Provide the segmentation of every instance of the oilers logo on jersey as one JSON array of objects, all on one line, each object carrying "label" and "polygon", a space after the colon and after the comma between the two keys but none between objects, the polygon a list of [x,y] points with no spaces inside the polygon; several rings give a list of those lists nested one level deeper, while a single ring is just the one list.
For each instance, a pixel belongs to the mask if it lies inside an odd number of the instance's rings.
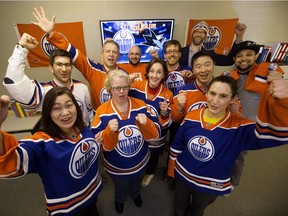
[{"label": "oilers logo on jersey", "polygon": [[108,93],[105,87],[103,87],[100,92],[100,98],[101,104],[105,103],[107,101],[111,98],[110,94]]},{"label": "oilers logo on jersey", "polygon": [[197,102],[191,105],[188,109],[187,113],[193,110],[199,109],[203,107],[206,107],[207,106],[207,102],[205,101],[201,101]]},{"label": "oilers logo on jersey", "polygon": [[71,157],[69,166],[69,170],[72,176],[77,179],[81,178],[86,174],[90,167],[94,162],[96,160],[100,150],[99,146],[94,139],[85,139],[81,142],[80,142],[74,150]]},{"label": "oilers logo on jersey", "polygon": [[187,145],[189,151],[194,158],[200,161],[205,162],[210,160],[214,155],[215,151],[213,143],[206,137],[202,136],[193,136],[189,141]]},{"label": "oilers logo on jersey", "polygon": [[156,108],[153,106],[149,104],[147,104],[150,109],[150,114],[153,118],[154,117],[158,118],[159,114]]},{"label": "oilers logo on jersey", "polygon": [[142,134],[137,126],[133,125],[127,125],[121,128],[120,127],[118,138],[118,143],[115,149],[120,154],[125,157],[132,157],[138,153],[141,149],[143,145],[144,141],[143,135]]},{"label": "oilers logo on jersey", "polygon": [[185,85],[186,83],[185,84],[185,80],[184,78],[180,72],[174,71],[175,72],[170,72],[168,75],[165,83],[167,88],[169,88],[174,94],[176,90],[177,89],[180,87]]}]

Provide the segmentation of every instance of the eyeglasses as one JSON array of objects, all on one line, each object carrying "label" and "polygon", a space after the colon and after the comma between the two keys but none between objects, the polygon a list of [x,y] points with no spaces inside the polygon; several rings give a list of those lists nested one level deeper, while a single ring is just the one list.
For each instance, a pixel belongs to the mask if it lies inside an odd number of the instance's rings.
[{"label": "eyeglasses", "polygon": [[72,64],[70,63],[66,63],[56,62],[53,64],[60,68],[64,68],[62,67],[65,66],[65,68],[71,68],[72,66]]},{"label": "eyeglasses", "polygon": [[166,54],[170,55],[171,54],[179,54],[180,51],[178,50],[170,50],[166,51]]},{"label": "eyeglasses", "polygon": [[112,87],[112,90],[115,91],[121,91],[121,89],[124,91],[128,91],[130,88],[130,86],[124,86],[120,87],[122,86],[118,86],[116,87]]},{"label": "eyeglasses", "polygon": [[206,32],[204,31],[196,31],[198,30],[194,31],[194,34],[201,35],[206,35]]}]

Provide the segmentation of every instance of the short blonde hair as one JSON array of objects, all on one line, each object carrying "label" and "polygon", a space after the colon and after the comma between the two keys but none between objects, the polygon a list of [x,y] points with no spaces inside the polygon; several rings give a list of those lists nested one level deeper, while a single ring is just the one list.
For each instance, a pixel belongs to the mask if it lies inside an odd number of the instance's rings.
[{"label": "short blonde hair", "polygon": [[111,95],[112,81],[113,81],[115,77],[125,77],[127,80],[129,87],[131,84],[131,80],[129,76],[129,74],[124,71],[120,69],[114,69],[116,70],[109,71],[107,76],[104,82],[104,85],[108,93]]}]

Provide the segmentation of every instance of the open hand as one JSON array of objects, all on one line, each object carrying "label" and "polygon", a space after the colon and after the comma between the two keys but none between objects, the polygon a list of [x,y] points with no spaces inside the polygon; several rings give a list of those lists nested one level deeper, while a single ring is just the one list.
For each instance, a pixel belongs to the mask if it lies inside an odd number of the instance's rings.
[{"label": "open hand", "polygon": [[34,8],[34,12],[32,12],[32,13],[38,22],[37,22],[32,21],[30,22],[40,27],[42,30],[50,35],[53,33],[54,29],[55,22],[56,16],[54,16],[50,19],[52,20],[48,20],[45,14],[45,12],[42,6],[40,8],[40,12],[36,9],[38,8]]}]

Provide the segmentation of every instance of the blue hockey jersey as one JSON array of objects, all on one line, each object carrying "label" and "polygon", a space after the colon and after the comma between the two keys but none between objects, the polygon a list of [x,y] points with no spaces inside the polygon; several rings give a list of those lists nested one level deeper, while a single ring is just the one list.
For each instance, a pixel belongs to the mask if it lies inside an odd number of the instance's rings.
[{"label": "blue hockey jersey", "polygon": [[94,201],[102,189],[102,180],[98,170],[98,157],[100,150],[100,146],[95,140],[94,135],[88,127],[85,127],[82,133],[78,134],[77,140],[69,139],[58,140],[54,139],[44,132],[38,132],[31,136],[20,140],[18,146],[18,141],[11,135],[1,131],[3,138],[3,142],[6,154],[0,157],[0,178],[17,178],[30,173],[38,173],[44,186],[47,209],[50,215],[73,215],[82,208],[88,205]]}]

